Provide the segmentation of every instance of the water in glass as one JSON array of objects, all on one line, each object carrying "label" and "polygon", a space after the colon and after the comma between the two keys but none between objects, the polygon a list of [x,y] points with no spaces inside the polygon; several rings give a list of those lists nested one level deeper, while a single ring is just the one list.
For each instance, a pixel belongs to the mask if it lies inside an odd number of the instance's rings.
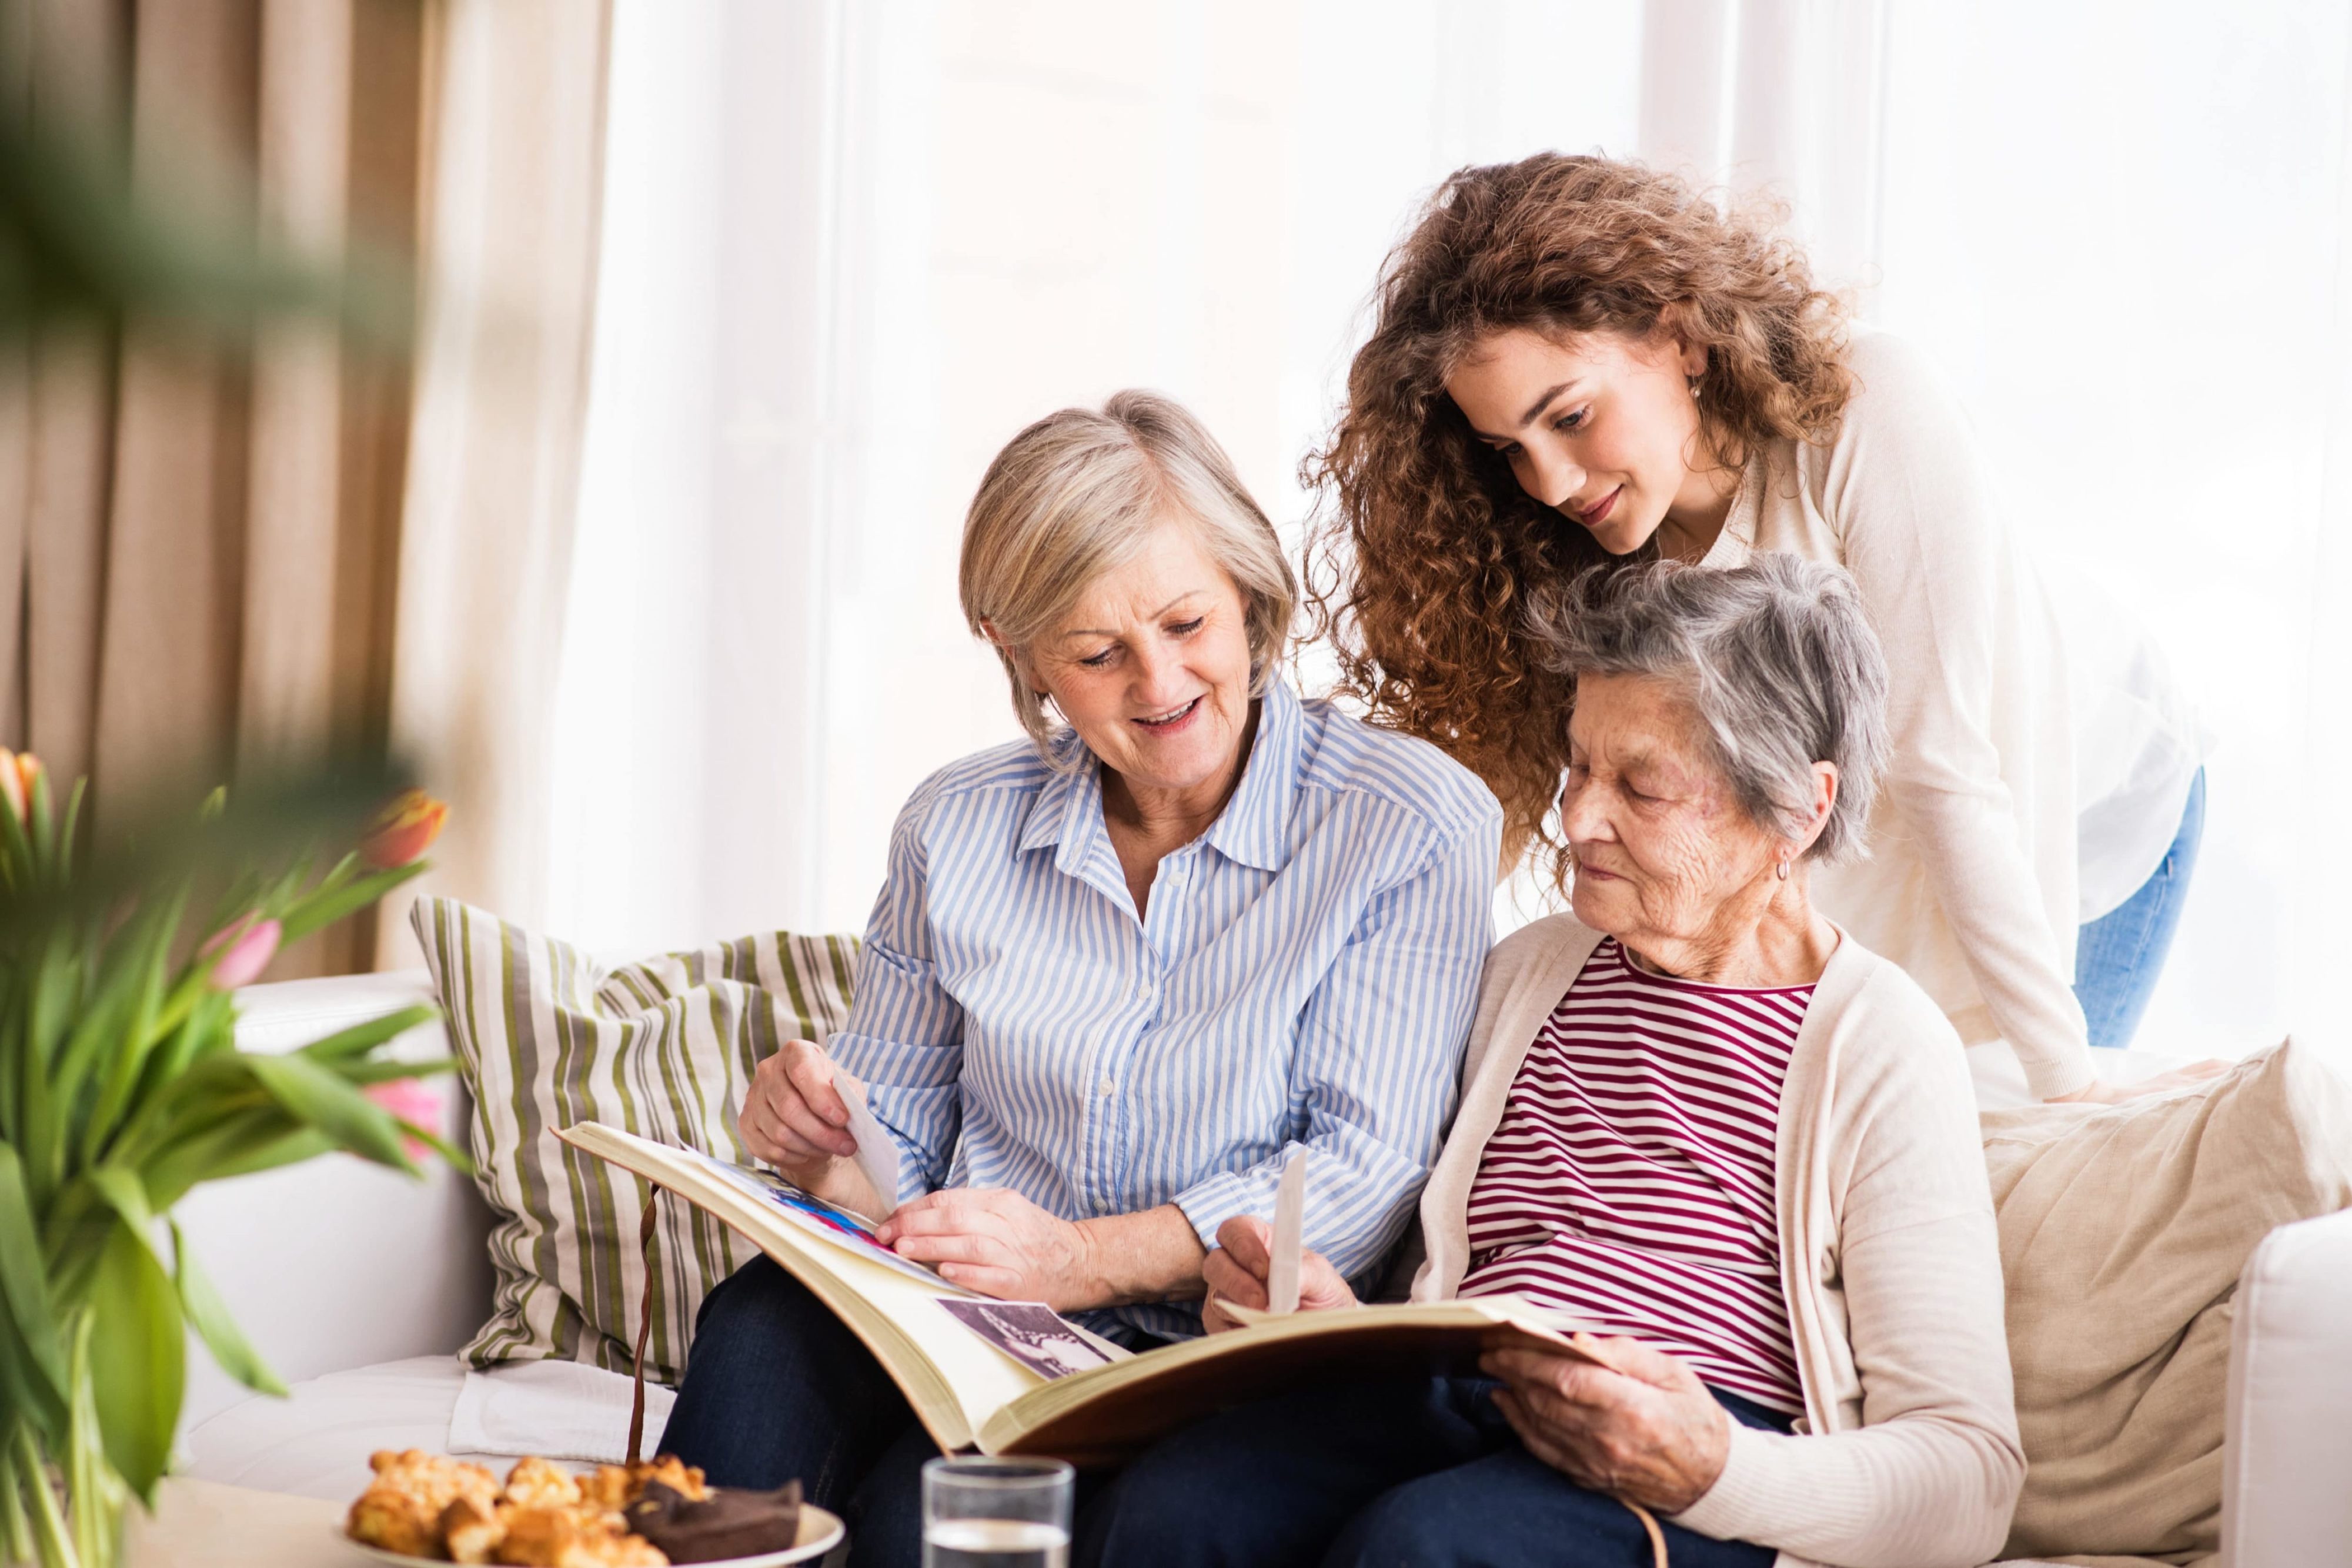
[{"label": "water in glass", "polygon": [[924,1568],[1067,1568],[1069,1532],[1058,1525],[1039,1521],[1004,1519],[966,1519],[933,1521],[927,1529]]}]

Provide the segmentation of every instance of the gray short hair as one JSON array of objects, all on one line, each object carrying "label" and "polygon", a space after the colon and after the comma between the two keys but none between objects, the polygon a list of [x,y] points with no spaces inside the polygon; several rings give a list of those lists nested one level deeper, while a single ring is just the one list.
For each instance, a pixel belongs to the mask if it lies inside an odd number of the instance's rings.
[{"label": "gray short hair", "polygon": [[1688,701],[1717,761],[1753,821],[1784,837],[1796,838],[1811,817],[1813,764],[1827,761],[1839,770],[1838,798],[1808,857],[1829,864],[1864,853],[1870,811],[1891,750],[1886,721],[1887,679],[1884,656],[1852,577],[1843,569],[1787,553],[1759,553],[1739,567],[1712,569],[1666,561],[1587,573],[1566,592],[1530,606],[1529,627],[1548,667],[1565,674],[1640,675],[1674,685]]},{"label": "gray short hair", "polygon": [[1070,407],[1039,420],[1021,431],[993,459],[968,511],[960,565],[961,606],[975,635],[993,625],[1019,721],[1042,749],[1054,756],[1044,701],[1023,676],[1014,653],[1060,623],[1098,576],[1136,558],[1159,523],[1175,517],[1193,527],[1206,553],[1233,579],[1244,600],[1254,696],[1264,694],[1289,634],[1297,596],[1296,580],[1271,522],[1244,487],[1226,454],[1198,419],[1173,399],[1132,389],[1114,395],[1097,411]]}]

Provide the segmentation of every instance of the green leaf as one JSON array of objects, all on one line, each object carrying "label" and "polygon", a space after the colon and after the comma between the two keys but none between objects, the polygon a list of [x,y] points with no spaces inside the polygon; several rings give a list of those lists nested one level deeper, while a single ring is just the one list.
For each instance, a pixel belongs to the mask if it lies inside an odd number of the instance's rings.
[{"label": "green leaf", "polygon": [[[436,1021],[441,1016],[436,1007],[416,1006],[344,1030],[301,1048],[298,1054],[315,1061],[332,1065],[362,1056],[413,1029]],[[436,1070],[438,1063],[418,1064],[415,1071],[419,1074]]]},{"label": "green leaf", "polygon": [[120,1222],[104,1247],[90,1289],[90,1385],[106,1455],[124,1481],[152,1508],[155,1485],[167,1465],[184,1390],[185,1327],[175,1289],[147,1239]]},{"label": "green leaf", "polygon": [[[159,1248],[154,1233],[155,1218],[144,1185],[135,1173],[118,1166],[108,1165],[92,1167],[80,1177],[152,1251]],[[161,1252],[157,1251],[158,1264],[163,1262]]]},{"label": "green leaf", "polygon": [[151,1197],[161,1205],[174,1203],[197,1184],[278,1167],[332,1151],[337,1145],[326,1134],[295,1124],[283,1108],[272,1103],[267,1110],[252,1112],[202,1129],[166,1145],[143,1165]]},{"label": "green leaf", "polygon": [[37,865],[47,869],[54,863],[56,849],[55,823],[48,774],[45,768],[35,772],[31,788],[26,795],[31,840]]},{"label": "green leaf", "polygon": [[382,1083],[432,1077],[455,1071],[457,1065],[456,1058],[440,1058],[420,1061],[406,1061],[394,1059],[383,1059],[330,1063],[331,1070],[346,1082],[363,1087]]},{"label": "green leaf", "polygon": [[64,1347],[51,1305],[37,1222],[28,1200],[21,1164],[14,1146],[0,1143],[0,1290],[21,1346],[23,1369],[36,1381],[27,1394],[39,1402],[36,1411],[44,1424],[63,1429],[68,1385]]},{"label": "green leaf", "polygon": [[221,1368],[246,1386],[262,1394],[285,1396],[289,1390],[259,1357],[239,1331],[220,1297],[196,1261],[175,1222],[171,1226],[177,1268],[175,1273],[182,1310]]},{"label": "green leaf", "polygon": [[60,833],[60,878],[69,877],[73,870],[73,859],[88,783],[87,777],[77,779],[70,791]]},{"label": "green leaf", "polygon": [[334,889],[322,888],[294,905],[281,918],[282,941],[288,944],[371,905],[396,887],[420,874],[428,867],[421,859],[405,866],[377,872]]},{"label": "green leaf", "polygon": [[14,1419],[0,1419],[0,1563],[31,1563],[35,1551],[32,1521],[25,1508],[24,1489],[20,1484],[12,1461],[16,1426]]},{"label": "green leaf", "polygon": [[453,1169],[470,1177],[478,1173],[469,1156],[434,1132],[405,1119],[400,1119],[398,1124],[404,1134],[428,1147]]},{"label": "green leaf", "polygon": [[325,1067],[297,1053],[287,1056],[247,1055],[244,1060],[256,1078],[296,1119],[327,1134],[341,1147],[363,1158],[415,1175],[422,1175],[403,1151],[396,1119]]}]

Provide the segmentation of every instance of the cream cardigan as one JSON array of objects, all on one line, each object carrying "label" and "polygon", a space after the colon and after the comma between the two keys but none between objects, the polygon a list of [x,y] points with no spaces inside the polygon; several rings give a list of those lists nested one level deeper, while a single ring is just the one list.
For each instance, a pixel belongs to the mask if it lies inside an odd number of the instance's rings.
[{"label": "cream cardigan", "polygon": [[1891,768],[1870,829],[1871,858],[1814,875],[1816,906],[1912,976],[1971,1045],[1999,1037],[2011,1042],[2038,1098],[2083,1088],[2094,1078],[2084,1017],[2071,989],[2079,908],[2075,745],[2065,636],[2051,594],[2009,528],[1963,413],[1915,349],[1886,334],[1856,331],[1848,355],[1855,386],[1837,435],[1826,447],[1780,440],[1759,449],[1704,565],[1738,566],[1755,551],[1788,551],[1848,568],[1885,647],[1890,675]]},{"label": "cream cardigan", "polygon": [[[2004,1541],[2026,1469],[2014,1415],[1995,1222],[1969,1071],[1948,1022],[1902,971],[1845,935],[1815,988],[1785,1079],[1779,1114],[1776,1176],[1782,1279],[1806,1408],[1795,1437],[1735,1427],[1727,1467],[1707,1494],[1676,1519],[1700,1533],[1779,1548],[1782,1566],[1816,1561],[1853,1568],[1968,1568],[1994,1557]],[[1425,1259],[1412,1286],[1415,1301],[1453,1297],[1467,1265],[1466,1204],[1480,1159],[1533,1039],[1601,937],[1564,915],[1521,928],[1490,954],[1466,1061],[1463,1102],[1420,1205]]]}]

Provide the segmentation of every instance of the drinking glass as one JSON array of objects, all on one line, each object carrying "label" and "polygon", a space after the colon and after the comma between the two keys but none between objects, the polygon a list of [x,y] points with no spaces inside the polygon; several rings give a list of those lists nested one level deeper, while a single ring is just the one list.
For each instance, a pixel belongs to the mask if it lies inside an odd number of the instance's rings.
[{"label": "drinking glass", "polygon": [[1072,1466],[1058,1460],[960,1457],[932,1459],[923,1467],[924,1568],[1067,1568],[1074,1482]]}]

